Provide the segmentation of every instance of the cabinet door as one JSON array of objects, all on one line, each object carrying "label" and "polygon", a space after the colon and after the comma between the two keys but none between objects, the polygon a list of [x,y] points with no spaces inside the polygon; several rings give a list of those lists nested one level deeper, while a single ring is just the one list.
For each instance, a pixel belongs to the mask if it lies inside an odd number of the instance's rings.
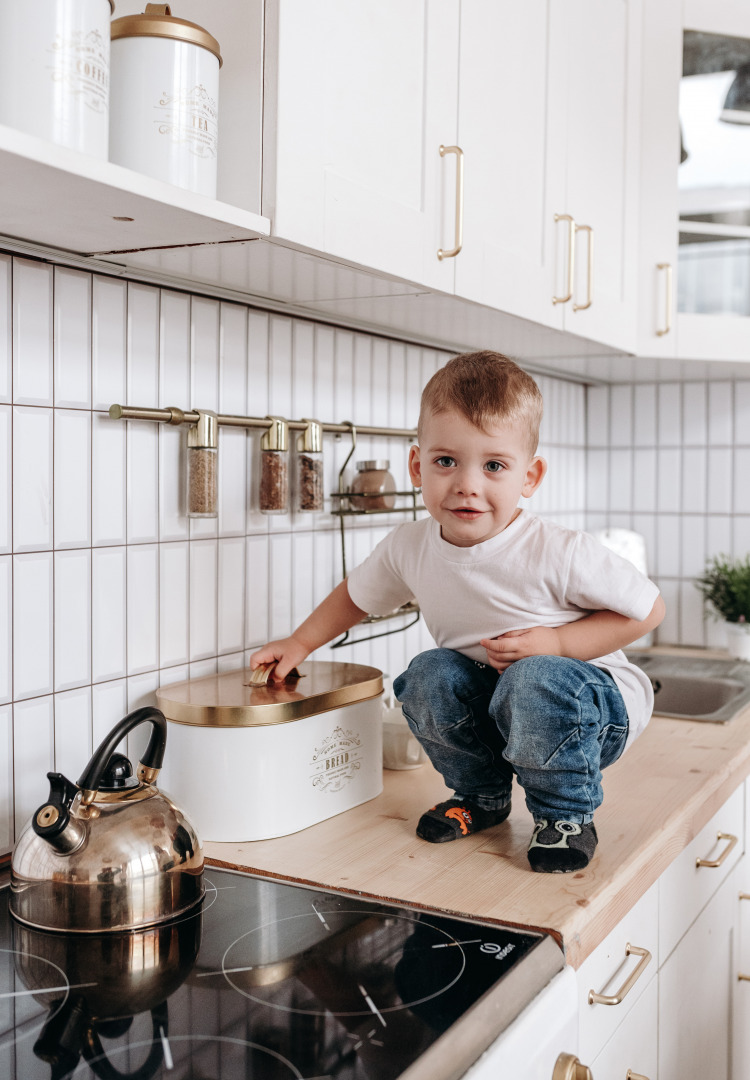
[{"label": "cabinet door", "polygon": [[594,1080],[624,1080],[631,1072],[653,1080],[657,1079],[658,995],[658,979],[654,976],[631,1011],[616,1030],[605,1046],[593,1061],[585,1061],[590,1067]]},{"label": "cabinet door", "polygon": [[730,1075],[730,1042],[733,983],[735,978],[733,949],[737,883],[737,873],[735,869],[687,932],[659,971],[659,1080],[727,1080]]},{"label": "cabinet door", "polygon": [[464,297],[541,323],[562,328],[562,306],[553,304],[555,243],[558,230],[565,240],[565,230],[554,223],[555,210],[563,211],[562,194],[551,190],[563,180],[565,144],[565,109],[549,111],[564,83],[565,53],[550,50],[550,7],[548,3],[519,4],[509,0],[472,0],[461,5],[458,138],[465,155],[464,247],[456,262],[456,292]]},{"label": "cabinet door", "polygon": [[678,247],[675,220],[678,214],[677,195],[677,174],[680,155],[680,134],[678,122],[679,83],[682,66],[681,0],[661,0],[658,4],[645,4],[644,17],[641,96],[641,154],[638,273],[638,353],[649,357],[676,356],[676,283]]},{"label": "cabinet door", "polygon": [[458,33],[458,6],[451,0],[357,0],[317,0],[272,0],[267,21],[263,191],[263,212],[272,218],[274,236],[448,292],[453,292],[453,260],[437,258],[437,251],[455,246],[456,156],[440,157],[439,146],[456,144]]},{"label": "cabinet door", "polygon": [[563,5],[553,5],[553,50],[563,50],[568,62],[567,101],[567,137],[565,209],[576,221],[576,273],[572,300],[565,305],[565,328],[571,332],[632,351],[636,346],[637,222],[639,170],[639,125],[641,10],[642,0],[613,0],[605,5],[595,0],[571,0]]}]

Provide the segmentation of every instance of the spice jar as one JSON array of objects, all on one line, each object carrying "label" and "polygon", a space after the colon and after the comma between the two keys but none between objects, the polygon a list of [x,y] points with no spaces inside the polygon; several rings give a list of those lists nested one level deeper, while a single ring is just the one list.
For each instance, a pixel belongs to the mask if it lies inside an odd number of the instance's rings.
[{"label": "spice jar", "polygon": [[381,510],[392,509],[395,505],[395,480],[389,471],[390,462],[384,459],[360,461],[356,463],[356,474],[350,488],[350,503],[353,508],[360,510]]},{"label": "spice jar", "polygon": [[115,163],[212,198],[216,197],[217,171],[219,69],[222,64],[218,41],[201,26],[172,15],[170,4],[148,3],[143,14],[128,15],[114,20],[111,25],[110,159]]},{"label": "spice jar", "polygon": [[261,437],[261,474],[259,508],[262,513],[271,514],[288,514],[289,479],[288,470],[288,422],[280,417],[269,417],[271,424]]},{"label": "spice jar", "polygon": [[305,419],[306,429],[297,439],[298,458],[297,485],[299,510],[303,512],[319,512],[323,510],[324,504],[322,447],[322,427],[319,422]]},{"label": "spice jar", "polygon": [[26,1],[0,3],[0,123],[101,159],[107,160],[109,133],[110,21],[114,0],[44,0],[43,4]]},{"label": "spice jar", "polygon": [[218,424],[216,414],[209,411],[199,411],[199,421],[188,428],[187,443],[187,516],[194,518],[217,518]]}]

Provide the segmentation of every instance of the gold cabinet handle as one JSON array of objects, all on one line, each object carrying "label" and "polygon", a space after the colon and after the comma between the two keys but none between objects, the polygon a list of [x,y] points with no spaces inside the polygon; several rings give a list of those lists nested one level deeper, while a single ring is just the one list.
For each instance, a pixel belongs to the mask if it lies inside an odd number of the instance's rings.
[{"label": "gold cabinet handle", "polygon": [[696,860],[696,867],[717,868],[721,866],[729,855],[738,842],[738,838],[730,833],[717,832],[717,840],[724,840],[728,841],[727,845],[717,859],[713,860],[698,858]]},{"label": "gold cabinet handle", "polygon": [[626,1075],[625,1080],[650,1080],[645,1075],[636,1073],[629,1069]]},{"label": "gold cabinet handle", "polygon": [[672,299],[673,278],[672,271],[672,265],[669,263],[659,263],[656,270],[664,270],[666,275],[665,279],[666,283],[666,291],[665,302],[666,306],[665,321],[664,327],[656,330],[657,336],[663,336],[669,333],[671,329]]},{"label": "gold cabinet handle", "polygon": [[566,1053],[561,1053],[557,1059],[553,1071],[552,1080],[593,1080],[593,1076],[590,1069],[586,1066],[580,1063],[579,1059],[574,1055]]},{"label": "gold cabinet handle", "polygon": [[574,303],[571,309],[575,312],[585,310],[591,306],[593,297],[593,270],[594,248],[594,231],[592,227],[587,225],[576,225],[574,227],[574,235],[579,231],[587,232],[588,236],[587,253],[587,302],[581,305]]},{"label": "gold cabinet handle", "polygon": [[613,995],[605,995],[590,991],[588,997],[588,1003],[591,1005],[595,1004],[614,1005],[620,1004],[631,990],[640,977],[652,958],[651,953],[646,949],[631,945],[627,943],[625,949],[625,956],[633,955],[642,957],[635,968],[617,992]]},{"label": "gold cabinet handle", "polygon": [[568,259],[566,295],[562,297],[553,296],[552,301],[553,305],[560,303],[567,303],[572,297],[573,291],[575,260],[575,231],[576,227],[575,222],[572,216],[568,214],[554,214],[554,222],[564,221],[568,221]]},{"label": "gold cabinet handle", "polygon": [[456,198],[455,221],[455,247],[449,250],[439,249],[436,256],[440,260],[457,256],[461,250],[462,246],[463,222],[463,193],[464,155],[462,149],[457,146],[445,146],[440,144],[439,151],[441,157],[451,153],[456,154]]}]

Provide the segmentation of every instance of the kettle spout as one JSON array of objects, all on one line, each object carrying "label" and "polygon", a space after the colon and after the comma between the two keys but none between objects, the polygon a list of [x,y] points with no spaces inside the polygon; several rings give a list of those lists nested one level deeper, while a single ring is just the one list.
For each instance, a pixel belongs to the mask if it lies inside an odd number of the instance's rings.
[{"label": "kettle spout", "polygon": [[79,849],[87,836],[86,822],[70,816],[70,807],[79,790],[77,786],[69,781],[63,774],[50,772],[46,776],[50,782],[50,792],[48,801],[35,812],[32,818],[32,827],[37,836],[46,841],[54,850],[63,855],[70,854]]}]

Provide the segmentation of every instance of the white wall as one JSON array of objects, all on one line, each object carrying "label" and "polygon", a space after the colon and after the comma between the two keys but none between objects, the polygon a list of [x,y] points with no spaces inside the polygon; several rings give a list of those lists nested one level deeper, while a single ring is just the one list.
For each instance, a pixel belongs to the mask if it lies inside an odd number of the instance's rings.
[{"label": "white wall", "polygon": [[[400,427],[416,425],[420,387],[449,355],[204,298],[0,255],[0,855],[10,849],[18,830],[47,793],[46,771],[56,769],[76,780],[97,742],[128,710],[154,702],[158,685],[241,666],[256,645],[289,632],[341,578],[337,521],[328,514],[270,517],[257,513],[259,433],[221,429],[219,521],[189,521],[184,514],[184,431],[161,424],[113,421],[106,415],[110,403],[210,408],[226,413],[284,416]],[[533,508],[575,527],[583,527],[585,507],[585,390],[577,385],[547,378],[539,379],[547,404],[542,447],[552,466]],[[394,675],[430,642],[422,625],[402,634],[323,655],[371,663]],[[349,536],[349,565],[363,558],[386,529],[403,518],[388,516],[355,523]],[[398,483],[406,486],[406,443],[395,440],[361,440],[354,459],[387,456]],[[333,491],[349,442],[327,437],[325,447],[327,490]]]}]

